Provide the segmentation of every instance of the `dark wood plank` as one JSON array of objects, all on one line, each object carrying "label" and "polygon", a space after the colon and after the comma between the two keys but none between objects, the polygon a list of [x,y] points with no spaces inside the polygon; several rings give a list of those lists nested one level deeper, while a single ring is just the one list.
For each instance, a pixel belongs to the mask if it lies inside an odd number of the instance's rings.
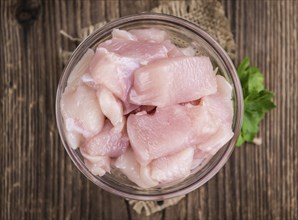
[{"label": "dark wood plank", "polygon": [[158,5],[158,0],[127,1],[123,0],[86,0],[82,1],[68,0],[61,1],[31,0],[2,0],[0,4],[0,69],[0,118],[1,124],[0,153],[1,157],[0,164],[1,181],[0,192],[0,219],[158,219],[298,219],[298,175],[297,114],[298,56],[297,49],[298,1],[292,1],[253,0],[239,1],[222,0],[238,46],[236,64],[246,55],[264,72],[266,86],[276,93],[275,101],[278,107],[267,116],[261,127],[260,135],[264,141],[261,146],[247,145],[235,151],[226,166],[211,180],[201,188],[191,193],[176,206],[148,217],[137,215],[127,204],[124,199],[105,192],[91,183],[77,170],[68,157],[62,146],[56,128],[54,107],[56,87],[63,68],[60,50],[72,50],[77,46],[77,42],[72,42],[60,35],[59,31],[63,30],[75,36],[79,29],[94,23],[148,10]]},{"label": "dark wood plank", "polygon": [[[252,146],[248,145],[244,148],[240,150],[236,150],[231,161],[235,158],[235,167],[242,176],[246,172],[246,176],[242,177],[238,187],[236,200],[239,201],[240,209],[237,213],[237,217],[241,217],[253,219],[293,219],[297,218],[298,196],[297,186],[296,182],[298,177],[297,168],[297,139],[294,135],[297,131],[297,88],[295,88],[298,78],[296,70],[297,66],[298,54],[294,48],[297,48],[297,25],[298,20],[297,16],[298,6],[297,1],[248,1],[238,2],[224,1],[228,17],[230,18],[238,48],[238,58],[236,62],[239,63],[240,59],[247,55],[251,58],[253,64],[259,67],[265,75],[265,83],[268,88],[274,91],[276,95],[275,100],[277,104],[277,108],[267,116],[261,127],[260,135],[264,143],[260,146]],[[239,175],[234,177],[239,180]]]}]

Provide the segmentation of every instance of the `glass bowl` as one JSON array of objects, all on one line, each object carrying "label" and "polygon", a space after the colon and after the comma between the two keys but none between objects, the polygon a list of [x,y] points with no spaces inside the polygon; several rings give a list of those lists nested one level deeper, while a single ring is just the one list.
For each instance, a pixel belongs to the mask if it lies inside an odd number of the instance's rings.
[{"label": "glass bowl", "polygon": [[[123,17],[109,23],[94,32],[83,41],[74,51],[63,73],[58,86],[56,100],[56,117],[59,133],[65,148],[72,161],[83,174],[90,180],[98,186],[107,191],[126,198],[141,200],[161,200],[187,194],[201,186],[213,177],[226,163],[232,152],[240,131],[243,113],[243,104],[242,89],[233,64],[226,52],[222,48],[213,38],[200,28],[192,23],[177,17],[159,14],[148,13]],[[89,48],[95,49],[98,44],[111,38],[111,33],[114,28],[127,30],[141,28],[148,28],[155,27],[167,31],[172,42],[181,47],[192,46],[196,51],[196,55],[206,55],[210,57],[214,68],[218,67],[218,72],[222,75],[229,81],[233,88],[233,92],[234,114],[232,127],[234,134],[233,138],[218,151],[213,157],[201,164],[199,168],[192,170],[191,175],[182,181],[149,189],[143,189],[130,182],[122,173],[112,172],[101,177],[93,175],[87,168],[84,163],[82,156],[79,150],[73,150],[67,143],[64,130],[64,124],[60,109],[60,104],[61,96],[67,84],[67,80],[72,70],[87,50]]]}]

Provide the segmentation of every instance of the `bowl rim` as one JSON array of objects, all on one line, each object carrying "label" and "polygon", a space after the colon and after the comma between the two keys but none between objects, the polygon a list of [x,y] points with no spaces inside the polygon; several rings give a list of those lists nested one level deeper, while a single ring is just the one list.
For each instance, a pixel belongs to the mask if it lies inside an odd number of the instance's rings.
[{"label": "bowl rim", "polygon": [[[82,173],[91,181],[96,185],[105,190],[116,195],[129,199],[144,200],[160,200],[167,199],[187,194],[203,185],[219,172],[220,169],[226,164],[234,149],[235,144],[240,133],[243,117],[243,96],[240,81],[233,63],[224,49],[206,32],[197,25],[190,22],[182,18],[170,15],[155,13],[140,13],[121,17],[108,23],[102,27],[96,30],[81,42],[76,48],[69,59],[67,64],[64,69],[60,78],[56,94],[56,105],[55,107],[56,119],[59,135],[64,147],[72,161],[79,170]],[[181,25],[202,38],[206,42],[210,45],[217,54],[221,61],[228,71],[233,83],[235,91],[236,110],[233,117],[237,119],[234,126],[234,135],[230,141],[228,146],[219,161],[210,169],[208,173],[199,180],[178,190],[171,192],[167,192],[156,195],[144,194],[135,194],[129,193],[120,189],[116,189],[97,179],[85,166],[81,164],[71,147],[69,147],[63,137],[62,118],[60,110],[60,101],[63,89],[61,85],[63,81],[67,80],[65,73],[72,71],[69,69],[75,57],[82,50],[87,50],[89,45],[85,45],[87,41],[97,37],[96,36],[104,33],[121,25],[132,22],[149,21],[149,20],[154,21],[169,22],[175,25]]]}]

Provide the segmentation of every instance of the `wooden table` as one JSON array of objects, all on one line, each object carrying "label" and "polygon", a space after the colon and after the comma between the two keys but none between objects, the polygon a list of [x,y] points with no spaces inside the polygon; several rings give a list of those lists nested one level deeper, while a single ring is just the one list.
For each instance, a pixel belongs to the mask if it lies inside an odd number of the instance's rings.
[{"label": "wooden table", "polygon": [[177,205],[150,217],[138,216],[123,199],[101,190],[83,176],[71,162],[62,145],[58,135],[55,119],[55,96],[57,84],[63,68],[60,53],[61,49],[73,50],[77,45],[60,35],[59,30],[64,30],[69,33],[76,33],[79,28],[107,19],[149,10],[159,4],[158,0],[139,1],[125,0],[120,1],[112,0],[84,0],[80,1],[70,0],[58,1],[42,0],[0,0],[0,106],[1,111],[0,166],[0,219],[158,219],[298,219],[298,140],[297,136],[298,104],[298,1],[290,0],[250,0],[234,1],[222,0],[238,46],[236,64],[246,55],[250,57],[253,64],[257,66],[265,73],[265,85],[276,94],[275,101],[278,107],[270,113],[262,123],[260,134],[264,143],[260,146],[249,144],[235,150],[227,164],[215,177],[202,187],[186,196],[184,200]]}]

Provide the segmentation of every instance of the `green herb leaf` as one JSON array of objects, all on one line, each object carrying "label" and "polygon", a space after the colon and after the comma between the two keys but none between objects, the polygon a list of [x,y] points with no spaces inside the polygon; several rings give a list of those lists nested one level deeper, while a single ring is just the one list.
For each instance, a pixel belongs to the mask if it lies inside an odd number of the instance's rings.
[{"label": "green herb leaf", "polygon": [[271,110],[276,107],[273,101],[273,93],[269,91],[264,88],[264,77],[258,68],[250,66],[250,60],[246,57],[239,66],[237,70],[238,74],[242,87],[244,102],[244,112],[243,123],[239,137],[237,141],[236,146],[241,146],[245,142],[251,142],[259,130],[259,125],[261,121],[264,117],[266,112]]}]

